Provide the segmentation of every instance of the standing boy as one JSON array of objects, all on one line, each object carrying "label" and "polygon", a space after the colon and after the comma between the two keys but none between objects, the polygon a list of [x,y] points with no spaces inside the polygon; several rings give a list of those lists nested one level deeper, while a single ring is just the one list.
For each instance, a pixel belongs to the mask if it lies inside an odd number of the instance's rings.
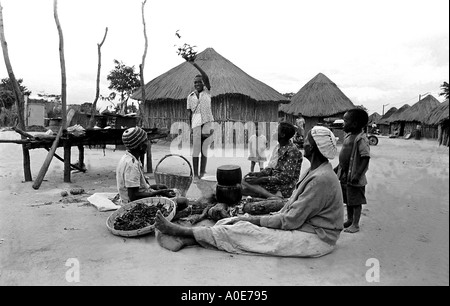
[{"label": "standing boy", "polygon": [[[195,58],[187,61],[191,64],[200,72],[200,75],[196,75],[194,79],[194,86],[195,90],[187,97],[187,109],[191,111],[191,127],[193,131],[193,158],[194,178],[196,181],[204,175],[206,171],[207,157],[206,147],[202,149],[204,141],[210,136],[210,129],[208,132],[209,123],[214,121],[211,108],[211,85],[207,74],[194,62]],[[199,164],[199,155],[201,155],[200,168],[200,175],[198,170]]]},{"label": "standing boy", "polygon": [[369,140],[363,130],[368,123],[369,118],[367,112],[360,108],[356,108],[346,112],[343,118],[344,122],[343,130],[347,133],[344,138],[343,145],[339,155],[339,164],[335,169],[341,184],[343,195],[343,200],[347,207],[347,220],[344,224],[345,232],[354,233],[359,232],[359,223],[362,210],[362,205],[367,203],[365,195],[365,186],[367,185],[366,174],[369,165],[370,153]]}]

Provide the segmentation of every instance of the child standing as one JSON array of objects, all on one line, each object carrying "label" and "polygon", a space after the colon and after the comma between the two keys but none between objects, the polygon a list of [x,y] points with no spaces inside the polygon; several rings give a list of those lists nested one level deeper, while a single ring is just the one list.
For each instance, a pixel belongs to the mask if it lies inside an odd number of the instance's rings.
[{"label": "child standing", "polygon": [[347,219],[344,224],[345,232],[354,233],[359,232],[359,223],[362,210],[362,205],[367,203],[365,195],[365,186],[367,185],[366,174],[369,164],[370,154],[369,141],[366,134],[363,131],[369,120],[367,112],[359,107],[346,112],[343,117],[344,121],[343,129],[346,134],[344,140],[342,148],[339,155],[339,164],[335,169],[341,184],[343,195],[343,200],[347,207]]},{"label": "child standing", "polygon": [[260,171],[265,168],[264,167],[264,163],[267,159],[266,154],[267,140],[265,136],[261,134],[261,135],[257,136],[258,132],[258,125],[256,125],[256,129],[254,134],[250,137],[248,147],[249,151],[249,155],[248,160],[252,161],[251,162],[251,167],[250,172],[254,172],[254,169],[256,164],[258,162]]}]

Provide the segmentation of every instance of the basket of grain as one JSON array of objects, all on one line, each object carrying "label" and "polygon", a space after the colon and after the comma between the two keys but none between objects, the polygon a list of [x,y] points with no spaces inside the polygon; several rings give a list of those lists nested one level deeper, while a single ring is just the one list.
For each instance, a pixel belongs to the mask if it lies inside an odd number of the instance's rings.
[{"label": "basket of grain", "polygon": [[155,228],[155,219],[156,213],[159,209],[167,220],[171,221],[175,215],[176,211],[176,203],[170,199],[163,197],[148,197],[125,204],[110,215],[107,220],[106,225],[112,234],[125,237],[133,237],[140,236],[154,232]]},{"label": "basket of grain", "polygon": [[[161,184],[165,185],[169,188],[174,188],[180,191],[182,196],[185,196],[193,181],[193,170],[191,165],[188,160],[184,157],[180,155],[176,154],[168,154],[161,159],[156,166],[154,172],[154,176],[156,184]],[[158,171],[158,168],[165,159],[171,157],[178,157],[184,160],[189,167],[190,172],[189,176],[176,173],[170,173]]]}]

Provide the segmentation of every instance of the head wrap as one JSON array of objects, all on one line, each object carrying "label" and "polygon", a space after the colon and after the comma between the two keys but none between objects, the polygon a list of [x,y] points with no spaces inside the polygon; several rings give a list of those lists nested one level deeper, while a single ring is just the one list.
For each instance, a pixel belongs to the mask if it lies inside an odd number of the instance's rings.
[{"label": "head wrap", "polygon": [[132,150],[138,148],[140,144],[147,141],[147,134],[142,128],[138,127],[134,127],[128,129],[123,132],[122,139],[123,143],[128,150]]},{"label": "head wrap", "polygon": [[311,130],[311,134],[319,150],[323,156],[329,159],[334,159],[337,153],[336,138],[332,131],[327,128],[323,126],[314,126]]}]

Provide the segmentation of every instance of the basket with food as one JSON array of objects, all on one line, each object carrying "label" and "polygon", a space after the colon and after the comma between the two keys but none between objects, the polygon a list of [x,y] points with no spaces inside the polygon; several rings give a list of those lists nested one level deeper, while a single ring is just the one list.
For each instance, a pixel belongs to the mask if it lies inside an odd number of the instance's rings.
[{"label": "basket with food", "polygon": [[170,199],[163,197],[150,197],[133,201],[124,205],[109,216],[106,223],[108,229],[115,235],[127,237],[136,237],[154,232],[155,228],[155,219],[156,213],[159,209],[167,220],[171,221],[175,215],[176,211],[176,203]]}]

